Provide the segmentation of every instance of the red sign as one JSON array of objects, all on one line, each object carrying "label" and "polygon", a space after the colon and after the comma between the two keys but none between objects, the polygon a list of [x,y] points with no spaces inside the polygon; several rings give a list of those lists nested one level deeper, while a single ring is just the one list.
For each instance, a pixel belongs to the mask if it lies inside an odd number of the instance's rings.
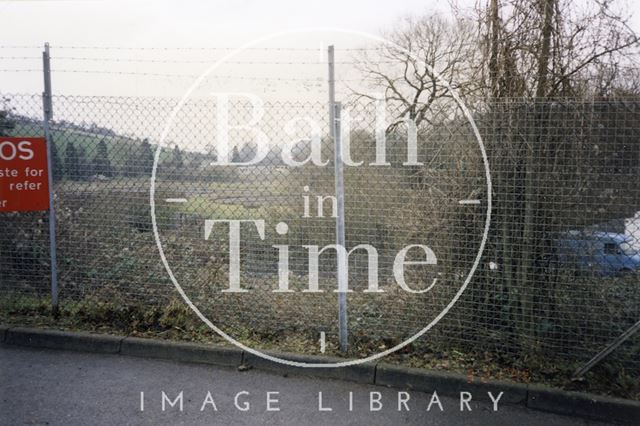
[{"label": "red sign", "polygon": [[46,138],[30,138],[0,137],[0,212],[29,211],[37,211],[48,210],[49,205],[47,159]]}]

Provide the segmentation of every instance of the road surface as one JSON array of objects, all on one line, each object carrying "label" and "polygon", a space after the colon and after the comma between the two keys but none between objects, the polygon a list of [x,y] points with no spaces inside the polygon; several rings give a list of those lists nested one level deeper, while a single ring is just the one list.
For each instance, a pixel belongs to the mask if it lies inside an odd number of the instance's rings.
[{"label": "road surface", "polygon": [[[398,399],[406,400],[407,395],[396,389],[296,376],[287,377],[254,370],[240,372],[230,368],[110,355],[0,346],[0,424],[7,425],[180,425],[368,425],[543,425],[548,426],[598,424],[584,420],[528,410],[520,406],[498,405],[498,411],[494,412],[492,403],[470,403],[471,411],[460,412],[460,398],[438,397],[441,407],[434,402],[426,409],[434,395],[418,392],[408,393],[409,399],[398,408]],[[349,411],[349,392],[353,395],[352,411]],[[318,399],[322,392],[322,409],[331,411],[320,411]],[[166,396],[162,411],[163,391]],[[182,391],[182,412],[179,398]]]}]

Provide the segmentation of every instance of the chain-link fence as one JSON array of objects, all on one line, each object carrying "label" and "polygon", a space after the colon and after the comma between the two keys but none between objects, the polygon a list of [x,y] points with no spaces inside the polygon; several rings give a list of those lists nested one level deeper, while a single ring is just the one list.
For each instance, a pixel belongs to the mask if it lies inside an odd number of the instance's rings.
[{"label": "chain-link fence", "polygon": [[[300,349],[296,337],[314,342],[323,331],[330,345],[337,345],[336,250],[322,248],[336,242],[334,154],[326,102],[280,102],[263,104],[264,115],[251,127],[256,105],[236,100],[228,104],[230,156],[236,163],[264,157],[258,164],[242,166],[216,165],[220,152],[220,100],[189,100],[176,113],[160,148],[163,130],[178,103],[176,99],[54,96],[53,132],[60,303],[116,304],[122,306],[163,306],[180,298],[161,261],[153,232],[149,195],[154,156],[158,152],[154,199],[159,241],[174,276],[195,306],[224,332],[251,346],[317,352],[319,347]],[[640,319],[640,293],[637,271],[640,267],[640,102],[579,100],[529,101],[510,99],[475,108],[471,113],[486,148],[492,184],[493,209],[484,251],[473,277],[453,308],[424,336],[403,349],[404,353],[462,352],[521,360],[537,355],[579,366]],[[345,237],[348,254],[348,327],[351,356],[366,357],[404,342],[437,318],[465,284],[483,243],[489,188],[482,152],[473,128],[460,109],[450,105],[434,106],[416,131],[414,160],[410,128],[403,121],[389,125],[402,112],[362,99],[344,105],[341,137],[350,149],[344,156]],[[49,258],[45,213],[7,213],[0,215],[0,293],[5,301],[49,297]],[[2,132],[6,135],[42,136],[41,96],[4,95]],[[240,292],[230,292],[229,225],[211,220],[265,221],[263,236],[256,221],[240,225]],[[611,356],[625,368],[637,371],[638,335],[628,340]],[[258,132],[265,136],[265,153],[255,142]],[[402,251],[406,254],[403,272],[397,273]],[[431,250],[438,262],[427,262]]]}]

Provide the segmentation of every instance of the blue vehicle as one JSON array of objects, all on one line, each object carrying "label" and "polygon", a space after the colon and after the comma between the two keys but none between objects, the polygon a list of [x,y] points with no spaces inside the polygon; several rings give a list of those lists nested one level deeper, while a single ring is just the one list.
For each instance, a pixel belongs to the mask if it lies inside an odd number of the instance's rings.
[{"label": "blue vehicle", "polygon": [[635,271],[640,269],[640,252],[634,245],[635,241],[624,234],[609,232],[592,232],[570,231],[563,234],[557,241],[558,259],[561,264],[571,265],[577,272],[586,273],[602,276],[612,276]]}]

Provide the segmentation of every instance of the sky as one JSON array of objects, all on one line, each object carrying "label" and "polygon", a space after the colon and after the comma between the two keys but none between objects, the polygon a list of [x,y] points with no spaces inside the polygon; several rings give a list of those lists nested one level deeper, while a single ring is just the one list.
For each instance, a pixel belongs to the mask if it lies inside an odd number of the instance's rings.
[{"label": "sky", "polygon": [[[305,29],[323,27],[379,35],[392,28],[404,16],[434,13],[449,14],[451,9],[445,0],[416,0],[373,1],[369,0],[323,0],[314,2],[297,0],[218,0],[208,1],[186,0],[84,0],[0,0],[0,94],[40,94],[43,89],[42,64],[42,47],[46,41],[51,44],[53,95],[113,96],[143,99],[150,97],[180,98],[200,74],[218,60],[231,53],[235,55],[213,71],[196,89],[192,97],[207,97],[213,92],[251,92],[267,100],[286,100],[327,102],[327,46],[332,43],[336,49],[337,100],[342,99],[361,80],[352,65],[358,52],[351,50],[376,43],[371,38],[358,34],[336,31],[299,31]],[[118,127],[118,131],[134,131],[134,117],[113,116],[110,110],[79,108],[83,101],[107,106],[106,102],[84,98],[66,112],[64,99],[56,100],[56,117],[78,122],[88,120],[110,127]],[[39,111],[39,100],[14,98],[11,105],[17,112],[29,115]],[[283,32],[280,36],[257,42],[252,49],[236,52],[233,48]],[[457,0],[461,9],[472,7],[476,0]],[[636,14],[632,26],[640,33],[640,14]],[[620,0],[632,6],[636,0]],[[156,130],[161,124],[148,125]]]},{"label": "sky", "polygon": [[[201,1],[190,0],[174,1],[132,1],[72,0],[0,1],[0,15],[3,23],[0,27],[0,44],[6,46],[25,46],[25,48],[0,48],[0,69],[33,69],[27,72],[5,71],[0,73],[0,92],[36,93],[42,90],[41,61],[41,46],[48,41],[51,45],[55,93],[76,94],[153,96],[159,95],[176,96],[189,86],[193,78],[144,75],[109,74],[113,72],[121,73],[197,75],[229,51],[189,50],[198,47],[234,47],[278,32],[315,27],[330,27],[379,34],[402,16],[430,11],[443,12],[442,2],[403,0],[384,3],[364,0],[311,2],[282,0],[272,1],[235,0]],[[263,64],[230,67],[218,70],[218,74],[249,78],[268,77],[274,80],[258,83],[280,93],[287,92],[278,87],[287,82],[276,83],[278,77],[285,79],[298,75],[303,78],[324,79],[326,75],[326,45],[334,43],[337,49],[358,46],[371,40],[351,35],[316,32],[312,34],[290,34],[259,44],[259,46],[311,48],[315,51],[251,51],[237,56],[235,61],[288,62],[315,62],[317,66],[294,67]],[[76,47],[101,47],[110,46],[125,47],[186,48],[158,50],[77,49]],[[221,81],[226,87],[247,86],[247,81]],[[335,60],[349,60],[345,51],[341,57],[338,51]],[[168,62],[133,62],[131,59]],[[98,75],[82,71],[100,71]],[[317,82],[306,82],[312,86]]]},{"label": "sky", "polygon": [[[51,46],[54,92],[60,94],[152,96],[178,96],[206,69],[230,50],[193,50],[197,47],[234,47],[278,32],[316,27],[330,27],[379,35],[390,28],[403,16],[436,13],[446,14],[450,9],[448,2],[441,0],[396,0],[392,1],[344,0],[301,1],[297,0],[199,0],[128,0],[0,0],[0,46],[0,92],[6,93],[38,93],[42,90],[41,47],[47,41]],[[353,61],[353,54],[339,49],[371,44],[373,40],[351,34],[313,32],[289,34],[258,44],[259,47],[299,47],[314,51],[258,51],[241,52],[233,59],[238,62],[259,62],[255,64],[228,64],[215,70],[214,75],[202,85],[203,92],[222,88],[260,90],[264,96],[285,96],[302,91],[310,96],[326,91],[326,45],[336,44],[336,61]],[[353,71],[347,66],[336,65],[337,80],[348,80]],[[100,49],[102,47],[152,47],[160,50]],[[457,0],[461,8],[472,7],[477,0]],[[635,15],[632,25],[640,32],[640,14]],[[635,0],[622,0],[631,12]],[[347,90],[345,81],[337,90]],[[285,62],[279,65],[264,62]],[[10,49],[5,46],[25,46]]]},{"label": "sky", "polygon": [[[154,104],[154,117],[148,117],[148,97],[180,98],[198,76],[217,60],[234,51],[220,48],[232,48],[282,32],[286,34],[255,44],[254,49],[238,52],[232,59],[237,64],[225,64],[215,69],[197,89],[195,95],[207,96],[212,92],[251,92],[267,100],[278,99],[302,101],[316,100],[322,108],[327,102],[327,45],[334,44],[336,48],[336,76],[340,81],[338,95],[346,90],[350,74],[349,65],[340,63],[352,61],[353,52],[342,50],[362,46],[373,41],[365,37],[332,31],[286,32],[317,27],[327,27],[377,34],[391,27],[401,16],[429,12],[442,12],[447,9],[416,0],[400,0],[386,3],[360,0],[307,2],[286,0],[268,1],[238,0],[197,1],[95,0],[78,1],[68,0],[0,1],[0,94],[40,94],[43,90],[42,47],[46,41],[51,44],[52,85],[54,97],[54,118],[78,123],[91,122],[132,136],[157,138],[172,108]],[[40,97],[10,97],[10,105],[17,113],[36,117],[40,112]],[[183,134],[189,133],[191,138],[205,139],[204,135],[193,135],[193,125],[186,129],[177,118],[173,139],[178,143]],[[108,101],[85,96],[116,96],[136,102],[136,106],[122,109],[116,106],[122,99]],[[203,132],[211,131],[206,125],[196,126]],[[80,94],[84,98],[63,98]]]}]

